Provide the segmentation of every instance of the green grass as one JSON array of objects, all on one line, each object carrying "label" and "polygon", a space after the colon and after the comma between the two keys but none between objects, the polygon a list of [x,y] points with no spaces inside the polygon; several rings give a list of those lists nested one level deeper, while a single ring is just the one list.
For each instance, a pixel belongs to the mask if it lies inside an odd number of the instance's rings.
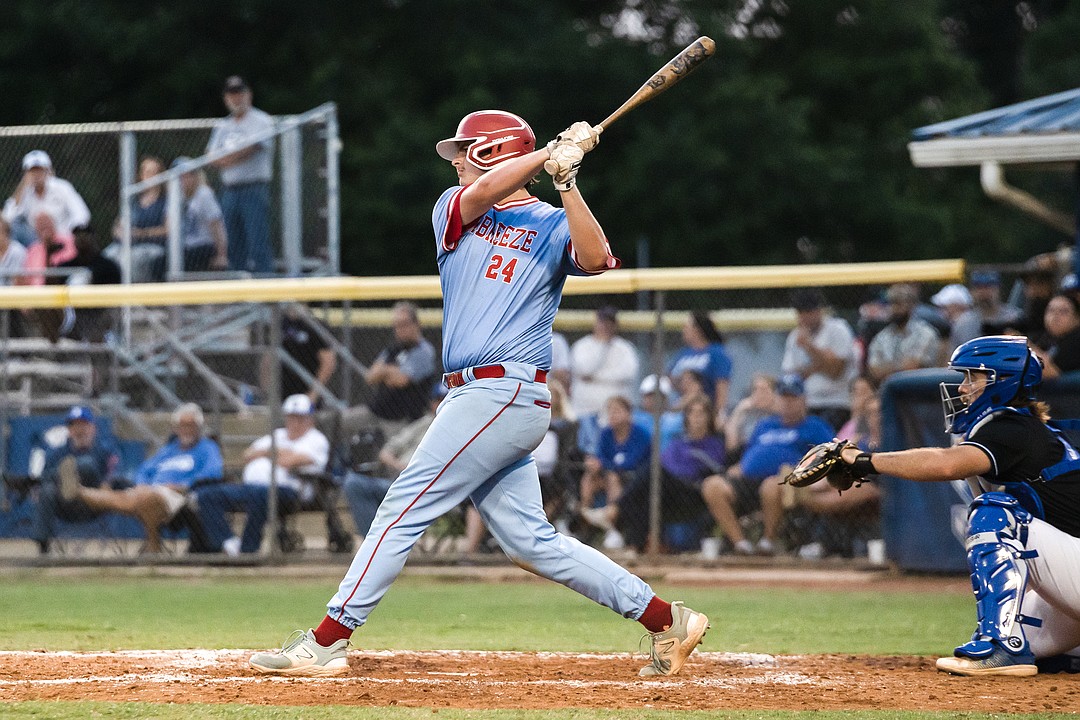
[{"label": "green grass", "polygon": [[585,709],[540,711],[377,708],[342,706],[302,707],[255,707],[243,705],[166,705],[139,703],[111,703],[69,702],[53,703],[29,702],[5,707],[3,718],[14,720],[81,720],[98,717],[119,720],[190,720],[194,718],[214,720],[391,720],[469,720],[479,718],[494,720],[704,720],[708,719],[753,720],[994,720],[998,718],[1049,720],[1074,716],[1061,714],[1014,715],[956,712],[846,711],[667,711],[645,710],[589,710]]},{"label": "green grass", "polygon": [[[113,570],[69,577],[14,575],[1,578],[0,608],[5,624],[0,649],[99,650],[174,648],[265,648],[277,646],[293,629],[318,623],[337,582],[324,576],[309,580],[273,578],[269,569],[266,576],[134,577]],[[975,612],[969,594],[761,588],[681,588],[654,586],[667,599],[680,599],[708,613],[714,623],[703,650],[779,653],[942,654],[970,635]],[[353,637],[356,647],[376,649],[495,649],[537,651],[635,651],[642,629],[554,583],[536,581],[496,584],[405,576],[394,585],[366,626]],[[25,702],[3,705],[0,716],[13,719],[156,718],[163,720],[395,720],[489,718],[500,720],[696,720],[715,717],[736,720],[930,720],[987,718],[981,714],[917,712],[784,712],[780,711],[702,712],[603,710],[492,711],[366,707],[284,707],[77,702]],[[1000,715],[1011,718],[1066,716]]]},{"label": "green grass", "polygon": [[[0,637],[0,649],[99,650],[167,648],[260,648],[277,646],[294,629],[317,625],[335,587],[334,582],[250,577],[138,578],[106,574],[93,577],[65,578],[4,578],[0,607],[6,630]],[[654,588],[667,599],[681,599],[710,615],[713,625],[704,650],[779,653],[943,654],[970,635],[975,613],[970,596],[956,593],[940,594],[764,588],[673,588],[660,585]],[[629,651],[634,649],[642,628],[555,584],[537,581],[495,584],[402,577],[353,641],[359,648],[587,651]]]}]

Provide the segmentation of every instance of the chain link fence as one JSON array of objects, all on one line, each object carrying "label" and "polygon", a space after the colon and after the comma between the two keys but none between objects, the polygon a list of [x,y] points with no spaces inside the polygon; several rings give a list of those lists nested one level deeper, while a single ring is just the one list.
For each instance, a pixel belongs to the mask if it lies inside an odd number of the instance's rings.
[{"label": "chain link fence", "polygon": [[[53,176],[70,182],[89,210],[96,244],[120,264],[125,282],[154,280],[183,278],[184,262],[176,257],[182,248],[191,199],[183,194],[179,170],[170,168],[179,159],[188,159],[185,170],[202,175],[213,192],[214,205],[220,208],[223,188],[218,171],[209,162],[226,154],[206,155],[210,132],[219,119],[191,119],[109,123],[0,127],[0,174],[0,186],[11,199],[25,191],[23,159],[33,150],[47,153]],[[273,273],[294,276],[305,274],[335,275],[339,272],[338,156],[340,148],[335,106],[331,102],[300,115],[274,117],[274,129],[267,133],[274,170],[269,185],[269,239]],[[12,208],[4,213],[14,225],[14,240],[32,244],[37,238],[33,218]],[[249,268],[213,266],[219,272],[246,273]],[[153,225],[139,228],[140,209],[145,210]],[[62,237],[70,230],[60,218],[56,220]],[[69,259],[66,253],[52,253],[50,259]],[[152,167],[153,176],[139,173],[141,168]],[[125,249],[126,240],[136,249],[134,256]],[[170,192],[167,180],[176,178],[175,187]],[[53,215],[64,214],[46,203]]]},{"label": "chain link fence", "polygon": [[[402,468],[442,396],[441,351],[441,311],[437,278],[328,279],[299,281],[173,283],[156,292],[144,285],[106,297],[104,288],[70,288],[62,299],[24,288],[0,291],[0,382],[3,386],[5,503],[0,516],[0,553],[7,558],[36,557],[34,539],[47,558],[249,562],[328,551],[346,554],[361,540],[384,490]],[[945,285],[963,276],[960,262],[825,268],[625,271],[569,283],[556,323],[551,430],[535,455],[549,517],[560,530],[614,554],[685,555],[703,563],[745,554],[791,559],[868,558],[878,551],[880,492],[872,482],[839,495],[824,486],[796,492],[778,482],[807,446],[842,434],[872,450],[880,440],[880,416],[870,361],[873,339],[889,321],[891,284],[915,278],[923,301],[912,313],[926,318],[933,336],[924,364],[938,367],[949,353],[949,325],[929,300]],[[108,332],[98,341],[13,337],[14,318],[44,311],[101,316],[100,322],[118,329],[123,306],[132,312],[132,342],[126,346]],[[466,506],[435,524],[422,538],[418,552],[442,559],[497,553],[474,514]],[[115,458],[88,475],[63,469],[63,447],[80,421],[67,413],[85,406]],[[291,469],[276,462],[311,426],[325,439],[300,445],[313,462]],[[202,457],[176,460],[189,451],[193,426],[221,459],[200,472]],[[403,371],[406,383],[387,381],[386,366]]]}]

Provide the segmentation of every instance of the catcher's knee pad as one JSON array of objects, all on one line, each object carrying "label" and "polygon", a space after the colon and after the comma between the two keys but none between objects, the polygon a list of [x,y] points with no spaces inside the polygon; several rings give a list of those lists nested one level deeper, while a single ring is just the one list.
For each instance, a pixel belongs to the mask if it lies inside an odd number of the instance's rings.
[{"label": "catcher's knee pad", "polygon": [[1013,497],[1005,493],[986,493],[974,499],[969,514],[969,528],[966,543],[967,557],[977,604],[978,626],[970,642],[956,649],[956,654],[976,658],[989,656],[997,645],[1014,654],[1025,655],[1030,653],[1023,629],[1024,624],[1039,626],[1042,621],[1022,615],[1021,608],[1028,577],[1027,560],[1037,555],[1025,548],[1031,516]]}]

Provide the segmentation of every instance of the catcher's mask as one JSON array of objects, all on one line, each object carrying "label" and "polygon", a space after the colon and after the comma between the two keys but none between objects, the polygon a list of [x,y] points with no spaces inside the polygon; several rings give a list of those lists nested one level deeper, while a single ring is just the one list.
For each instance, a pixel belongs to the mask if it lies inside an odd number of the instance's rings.
[{"label": "catcher's mask", "polygon": [[1018,400],[1030,401],[1035,399],[1035,392],[1042,379],[1042,363],[1028,347],[1026,336],[986,336],[969,341],[957,347],[948,363],[948,367],[964,374],[966,380],[970,380],[972,371],[986,372],[987,378],[981,394],[972,402],[960,392],[961,383],[940,383],[940,390],[947,432],[959,434],[967,432],[975,423],[993,411],[1007,406]]},{"label": "catcher's mask", "polygon": [[439,141],[436,146],[437,153],[445,160],[452,161],[462,144],[468,143],[466,158],[472,164],[482,170],[489,170],[501,162],[534,151],[536,144],[535,134],[524,119],[512,113],[496,110],[483,110],[468,114],[460,122],[454,137]]}]

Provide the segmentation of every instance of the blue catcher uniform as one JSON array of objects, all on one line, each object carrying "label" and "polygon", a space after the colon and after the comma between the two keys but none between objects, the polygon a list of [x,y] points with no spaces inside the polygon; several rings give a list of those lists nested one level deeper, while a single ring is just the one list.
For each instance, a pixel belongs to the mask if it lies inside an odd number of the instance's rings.
[{"label": "blue catcher uniform", "polygon": [[458,206],[464,187],[446,189],[434,207],[433,220],[444,301],[443,364],[449,391],[411,461],[390,488],[363,543],[327,610],[329,617],[350,628],[361,626],[399,573],[413,545],[432,522],[470,497],[492,534],[513,561],[529,571],[561,583],[631,619],[640,617],[655,594],[646,583],[592,548],[557,532],[544,514],[536,465],[531,454],[549,429],[551,396],[544,381],[551,362],[552,325],[567,274],[587,274],[576,263],[565,212],[533,197],[497,205],[465,227]]},{"label": "blue catcher uniform", "polygon": [[965,406],[946,384],[941,385],[948,430],[963,434],[960,444],[976,447],[990,460],[991,469],[977,480],[982,493],[975,498],[969,509],[966,549],[977,605],[978,625],[970,641],[955,649],[955,658],[939,659],[938,668],[961,674],[1032,675],[1043,661],[1055,664],[1063,653],[1076,654],[1080,645],[1080,454],[1060,430],[1080,428],[1076,421],[1042,422],[1022,401],[1031,401],[1041,378],[1041,364],[1026,347],[1026,338],[987,337],[967,342],[956,350],[949,366],[960,371],[990,372],[990,380],[980,397]]}]

